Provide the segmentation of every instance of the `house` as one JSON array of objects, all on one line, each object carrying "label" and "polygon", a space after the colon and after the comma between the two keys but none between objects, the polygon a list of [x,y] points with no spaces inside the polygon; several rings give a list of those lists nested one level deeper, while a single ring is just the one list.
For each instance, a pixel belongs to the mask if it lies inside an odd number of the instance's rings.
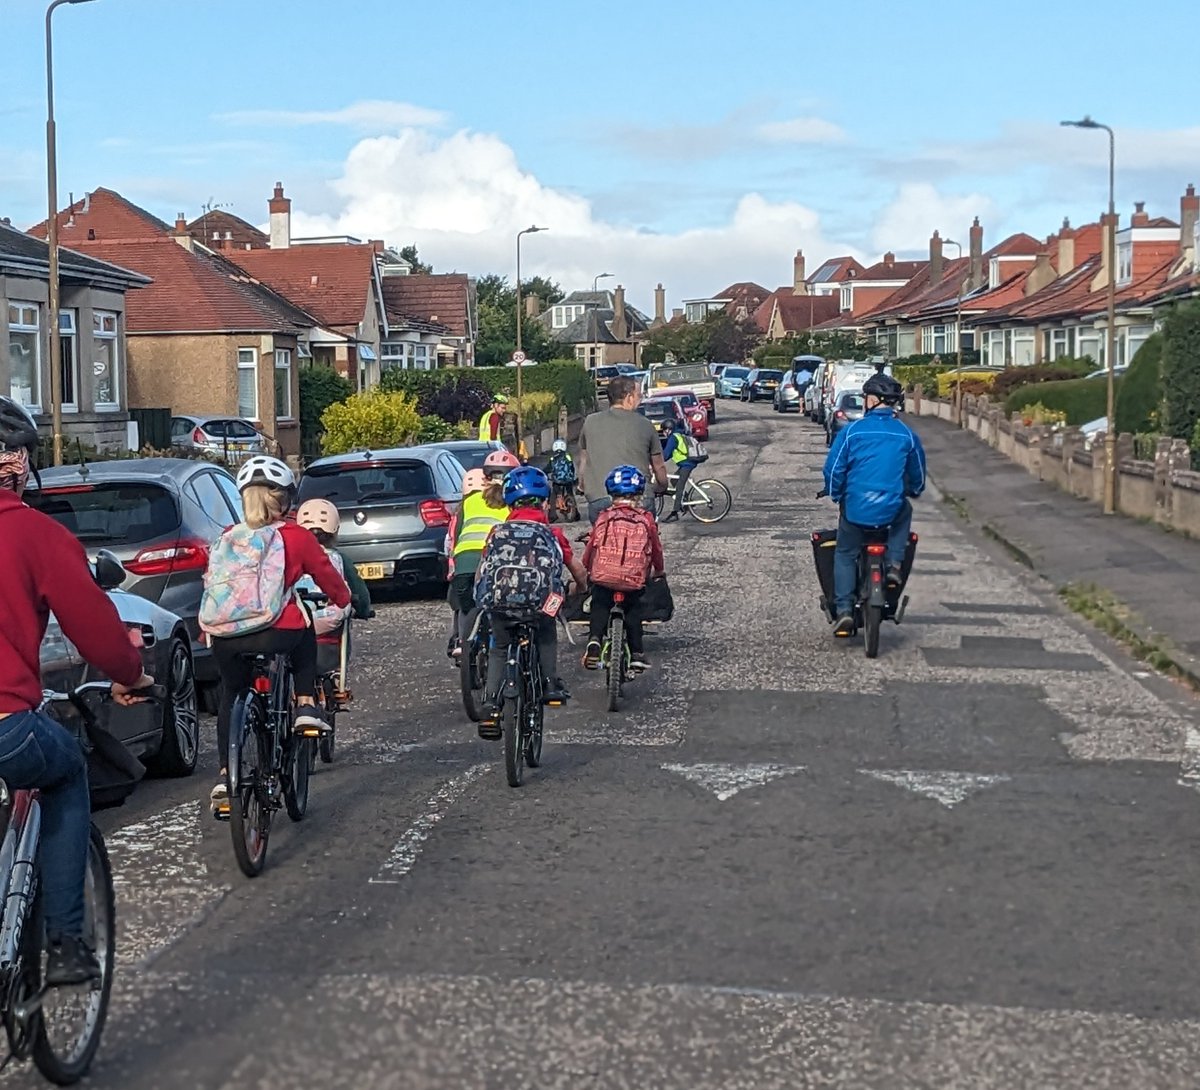
[{"label": "house", "polygon": [[[384,304],[391,328],[415,328],[420,322],[425,328],[420,332],[432,335],[432,346],[426,339],[412,340],[412,353],[407,350],[400,366],[425,369],[441,366],[474,366],[474,349],[478,325],[477,300],[474,280],[463,273],[433,274],[390,273],[390,265],[383,264],[382,284]],[[384,344],[385,363],[390,357],[390,344]]]},{"label": "house", "polygon": [[799,249],[796,254],[794,284],[798,288],[804,289],[797,294],[838,295],[843,284],[851,280],[860,279],[865,271],[864,266],[856,259],[849,255],[845,255],[827,259],[809,279],[804,276],[804,255]]},{"label": "house", "polygon": [[796,295],[790,287],[783,287],[770,294],[755,313],[755,324],[769,340],[780,340],[811,330],[840,315],[840,302],[836,295],[820,294]]},{"label": "house", "polygon": [[[103,450],[128,449],[127,328],[127,292],[149,284],[148,277],[93,256],[60,247],[59,260],[60,288],[59,337],[62,353],[62,407],[64,436]],[[0,220],[0,341],[9,347],[0,357],[0,389],[32,411],[42,427],[50,424],[49,249],[46,243],[18,230]]]},{"label": "house", "polygon": [[188,234],[193,240],[214,251],[231,250],[266,249],[270,244],[270,237],[258,228],[224,209],[210,209],[187,225]]},{"label": "house", "polygon": [[727,311],[737,320],[745,320],[752,317],[770,293],[767,289],[753,282],[737,282],[711,298],[684,300],[684,319],[691,324],[702,323],[710,314]]},{"label": "house", "polygon": [[[637,362],[637,347],[641,337],[650,329],[651,323],[647,316],[627,303],[623,286],[618,286],[615,290],[579,291],[573,292],[535,317],[548,329],[551,339],[572,351],[575,358],[590,369],[605,365]],[[660,284],[656,297],[656,308],[658,294],[662,291]]]}]

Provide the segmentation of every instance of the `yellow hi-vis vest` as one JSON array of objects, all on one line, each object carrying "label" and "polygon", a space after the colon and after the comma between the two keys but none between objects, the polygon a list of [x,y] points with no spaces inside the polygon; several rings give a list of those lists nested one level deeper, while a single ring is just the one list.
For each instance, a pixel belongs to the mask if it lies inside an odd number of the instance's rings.
[{"label": "yellow hi-vis vest", "polygon": [[459,527],[453,554],[456,557],[468,552],[481,551],[493,526],[506,521],[510,510],[505,506],[495,508],[488,506],[482,493],[473,493],[464,498],[460,515],[461,523]]},{"label": "yellow hi-vis vest", "polygon": [[483,414],[479,422],[478,435],[479,441],[490,441],[493,437],[491,431],[492,418],[494,410],[490,408]]}]

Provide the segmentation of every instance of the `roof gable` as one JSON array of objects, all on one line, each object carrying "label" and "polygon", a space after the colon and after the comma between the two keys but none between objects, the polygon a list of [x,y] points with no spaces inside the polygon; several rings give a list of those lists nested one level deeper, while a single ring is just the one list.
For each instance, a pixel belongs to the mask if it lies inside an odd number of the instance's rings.
[{"label": "roof gable", "polygon": [[442,274],[387,276],[382,278],[383,299],[387,314],[441,324],[455,337],[471,337],[471,284],[467,274]]},{"label": "roof gable", "polygon": [[245,220],[223,209],[214,209],[195,219],[186,226],[192,238],[211,249],[252,249],[269,247],[269,236]]},{"label": "roof gable", "polygon": [[[169,235],[171,227],[153,214],[134,204],[115,191],[101,187],[59,212],[57,218],[60,245],[70,246],[89,241],[106,241],[151,238]],[[30,229],[29,234],[44,239],[48,233],[48,221],[43,221]]]},{"label": "roof gable", "polygon": [[[67,282],[91,283],[123,290],[149,283],[145,277],[120,265],[101,260],[60,246],[59,259],[60,277]],[[46,242],[14,228],[8,223],[0,222],[0,268],[7,267],[18,273],[28,273],[37,278],[49,278],[49,248]]]}]

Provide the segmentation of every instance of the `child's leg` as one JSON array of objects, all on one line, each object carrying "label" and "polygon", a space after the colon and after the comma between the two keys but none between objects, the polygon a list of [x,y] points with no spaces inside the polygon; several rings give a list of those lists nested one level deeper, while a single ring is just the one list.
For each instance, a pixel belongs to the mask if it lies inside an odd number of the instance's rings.
[{"label": "child's leg", "polygon": [[557,658],[557,621],[548,618],[538,622],[537,643],[543,676],[552,684],[558,677]]},{"label": "child's leg", "polygon": [[642,619],[642,599],[645,592],[644,589],[626,592],[624,622],[630,652],[634,654],[641,654],[644,648],[643,641],[644,631]]},{"label": "child's leg", "polygon": [[507,651],[510,635],[503,617],[493,614],[490,619],[494,645],[490,650],[488,661],[488,673],[485,694],[487,700],[494,701],[504,680],[504,676],[507,664]]},{"label": "child's leg", "polygon": [[315,703],[318,653],[315,631],[310,627],[295,631],[291,637],[290,646],[279,648],[288,652],[292,667],[294,688],[298,705],[311,705]]},{"label": "child's leg", "polygon": [[613,603],[613,591],[609,588],[593,584],[591,588],[591,606],[589,618],[589,640],[603,641],[608,624],[609,616]]}]

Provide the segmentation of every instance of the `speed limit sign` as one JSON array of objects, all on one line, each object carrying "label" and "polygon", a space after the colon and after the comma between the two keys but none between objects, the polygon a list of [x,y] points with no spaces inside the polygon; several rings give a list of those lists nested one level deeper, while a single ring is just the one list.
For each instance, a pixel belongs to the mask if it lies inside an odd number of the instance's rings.
[{"label": "speed limit sign", "polygon": [[523,351],[518,350],[513,353],[511,360],[512,364],[521,364],[525,362],[527,357]]}]

